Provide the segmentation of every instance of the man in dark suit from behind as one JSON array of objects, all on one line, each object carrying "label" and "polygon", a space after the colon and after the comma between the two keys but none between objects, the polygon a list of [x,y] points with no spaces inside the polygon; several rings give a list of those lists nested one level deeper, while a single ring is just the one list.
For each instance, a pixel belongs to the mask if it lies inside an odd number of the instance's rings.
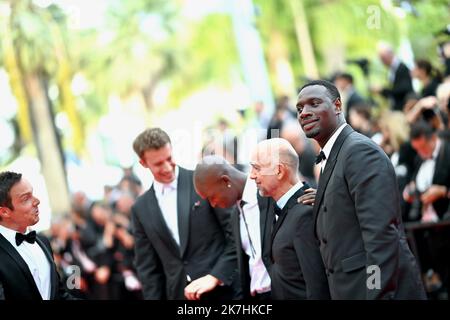
[{"label": "man in dark suit from behind", "polygon": [[69,300],[74,299],[63,286],[53,260],[53,254],[49,240],[28,229],[39,221],[39,199],[34,196],[31,184],[19,174],[7,171],[0,173],[0,300]]},{"label": "man in dark suit from behind", "polygon": [[286,139],[274,138],[260,142],[252,154],[251,161],[252,170],[249,177],[255,180],[261,196],[273,198],[275,202],[273,206],[274,214],[271,236],[270,251],[272,263],[270,274],[272,281],[272,298],[279,300],[324,299],[330,299],[327,279],[323,263],[320,255],[318,243],[314,236],[312,208],[297,202],[297,198],[301,196],[310,187],[299,180],[298,169],[299,163],[298,156],[291,144]]},{"label": "man in dark suit from behind", "polygon": [[339,92],[332,83],[322,80],[306,83],[300,90],[297,103],[298,119],[307,137],[315,139],[321,147],[320,158],[321,174],[314,202],[314,227],[316,236],[320,242],[320,252],[325,266],[332,299],[425,299],[425,294],[416,260],[409,248],[401,219],[400,198],[395,172],[391,162],[382,149],[370,139],[356,132],[346,124],[342,111]]},{"label": "man in dark suit from behind", "polygon": [[193,184],[193,172],[176,165],[172,156],[172,147],[170,139],[166,132],[158,128],[152,128],[144,131],[134,140],[133,147],[143,167],[150,170],[154,178],[153,184],[148,191],[138,198],[132,208],[132,228],[135,239],[135,262],[137,272],[142,284],[144,298],[154,300],[180,300],[184,299],[195,300],[203,299],[220,300],[237,298],[233,289],[237,266],[234,243],[231,232],[230,217],[230,209],[214,209],[195,192]]},{"label": "man in dark suit from behind", "polygon": [[231,216],[233,235],[235,240],[241,291],[245,299],[257,301],[269,300],[271,285],[269,273],[270,265],[269,251],[271,226],[273,217],[270,208],[272,199],[259,196],[257,190],[255,182],[242,172],[238,170],[219,156],[207,156],[197,165],[194,175],[194,184],[198,193],[203,199],[207,199],[213,207],[230,207],[236,204],[236,209]]}]

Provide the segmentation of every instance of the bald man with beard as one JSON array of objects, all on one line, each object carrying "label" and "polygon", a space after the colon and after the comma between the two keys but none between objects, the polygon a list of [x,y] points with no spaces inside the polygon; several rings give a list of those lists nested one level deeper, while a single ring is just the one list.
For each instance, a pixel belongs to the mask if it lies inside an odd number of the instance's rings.
[{"label": "bald man with beard", "polygon": [[297,199],[303,195],[310,187],[300,181],[298,173],[299,160],[297,154],[292,146],[287,140],[278,138],[261,141],[252,154],[251,161],[252,170],[249,177],[256,182],[260,195],[266,197],[271,197],[275,202],[273,206],[274,217],[271,235],[270,253],[272,265],[270,269],[270,274],[272,281],[272,299],[288,300],[311,299],[330,299],[330,295],[325,270],[320,254],[318,243],[314,235],[312,208],[298,202]]}]

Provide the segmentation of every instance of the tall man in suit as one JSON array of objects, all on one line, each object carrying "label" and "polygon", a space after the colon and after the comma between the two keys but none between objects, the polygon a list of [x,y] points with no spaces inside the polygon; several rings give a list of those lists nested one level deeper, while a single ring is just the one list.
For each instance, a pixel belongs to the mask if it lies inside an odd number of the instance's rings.
[{"label": "tall man in suit", "polygon": [[394,169],[389,159],[383,151],[368,138],[356,132],[346,124],[342,111],[339,92],[332,83],[322,80],[316,80],[308,83],[301,88],[297,103],[298,119],[307,137],[316,139],[321,148],[319,161],[322,171],[314,204],[315,233],[320,242],[320,252],[325,265],[332,299],[423,299],[425,295],[416,260],[409,249],[401,219],[400,198]]},{"label": "tall man in suit", "polygon": [[271,208],[271,199],[259,196],[257,190],[255,182],[242,172],[232,166],[222,158],[217,156],[207,156],[197,165],[194,175],[194,183],[196,191],[203,199],[207,199],[213,207],[217,206],[225,208],[236,204],[236,209],[231,216],[233,234],[236,244],[236,249],[241,288],[244,299],[249,299],[257,301],[270,299],[271,280],[268,272],[271,263],[269,253],[271,228],[273,217]]},{"label": "tall man in suit", "polygon": [[145,299],[210,299],[231,299],[235,297],[232,285],[237,266],[234,243],[231,233],[230,210],[214,209],[195,192],[193,184],[193,172],[176,165],[172,157],[172,148],[169,136],[160,128],[152,128],[144,131],[134,140],[133,147],[140,160],[140,164],[151,171],[155,180],[150,189],[136,200],[132,208],[132,227],[135,240],[135,259],[137,272],[143,286],[143,293]]},{"label": "tall man in suit", "polygon": [[273,207],[275,213],[272,227],[270,249],[272,264],[270,271],[272,282],[272,298],[280,300],[317,299],[330,299],[326,274],[319,250],[318,243],[314,236],[312,208],[296,202],[298,198],[310,187],[299,180],[298,171],[299,161],[298,156],[291,144],[285,139],[275,138],[260,142],[252,154],[251,161],[252,170],[250,176],[257,184],[260,195],[273,198],[276,202]]},{"label": "tall man in suit", "polygon": [[29,227],[35,225],[39,220],[39,207],[40,201],[33,194],[33,189],[30,183],[20,174],[8,171],[0,173],[0,300],[67,300],[74,299],[67,291],[60,280],[53,259],[53,254],[48,240],[44,237],[37,235],[35,231],[30,231]]},{"label": "tall man in suit", "polygon": [[392,47],[386,44],[380,44],[378,50],[379,57],[382,62],[389,70],[389,87],[380,88],[372,88],[373,93],[378,93],[389,99],[391,104],[391,109],[395,111],[402,111],[408,94],[414,92],[412,84],[412,79],[409,68],[396,56]]}]

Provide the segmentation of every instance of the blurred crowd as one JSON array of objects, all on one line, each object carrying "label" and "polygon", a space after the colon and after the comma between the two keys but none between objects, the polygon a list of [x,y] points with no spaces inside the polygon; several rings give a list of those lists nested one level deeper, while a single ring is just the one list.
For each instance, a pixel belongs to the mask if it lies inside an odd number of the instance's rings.
[{"label": "blurred crowd", "polygon": [[[389,156],[395,168],[402,197],[401,202],[403,221],[413,223],[436,223],[450,218],[450,120],[450,71],[448,67],[449,52],[443,65],[433,66],[428,59],[417,59],[412,71],[406,66],[389,46],[379,47],[379,57],[388,70],[387,86],[383,88],[370,87],[368,96],[361,95],[356,88],[352,74],[345,72],[336,73],[330,77],[340,92],[347,122],[357,131],[373,139]],[[141,285],[133,265],[134,243],[130,228],[130,210],[136,198],[144,191],[141,182],[130,169],[125,169],[120,183],[115,186],[105,186],[104,198],[100,201],[92,202],[82,191],[72,195],[72,211],[53,222],[50,234],[52,244],[61,273],[67,279],[74,274],[73,266],[79,266],[81,274],[81,285],[72,291],[78,296],[89,299],[142,299]],[[239,125],[231,124],[225,119],[220,119],[210,128],[220,132],[220,143],[213,134],[207,137],[201,154],[219,154],[242,171],[248,171],[248,164],[240,160],[239,141],[248,129],[258,129],[258,140],[274,137],[282,137],[290,142],[300,156],[300,178],[313,187],[317,186],[318,172],[314,162],[320,147],[311,139],[307,139],[298,125],[294,97],[282,96],[277,99],[275,111],[272,117],[268,117],[263,102],[256,102],[253,107],[239,112]],[[441,290],[449,281],[447,256],[441,254],[449,246],[445,242],[437,249],[425,232],[421,236],[424,255],[419,258],[426,285],[429,292]],[[374,102],[377,96],[386,98],[387,104],[381,105]],[[413,79],[417,79],[418,86],[413,86]]]}]

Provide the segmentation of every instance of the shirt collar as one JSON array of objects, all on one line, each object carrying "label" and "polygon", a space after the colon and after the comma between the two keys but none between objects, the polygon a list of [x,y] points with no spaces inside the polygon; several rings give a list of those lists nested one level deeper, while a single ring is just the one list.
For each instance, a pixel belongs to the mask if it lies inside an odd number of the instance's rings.
[{"label": "shirt collar", "polygon": [[347,124],[348,123],[344,123],[338,128],[326,143],[322,150],[324,153],[326,157],[326,161],[328,159],[331,152],[333,146],[339,135]]},{"label": "shirt collar", "polygon": [[283,209],[286,204],[289,200],[299,189],[303,187],[303,183],[300,181],[299,181],[286,192],[277,202],[278,207],[281,209]]},{"label": "shirt collar", "polygon": [[[14,230],[6,227],[2,225],[0,225],[0,233],[15,247],[17,247],[15,239],[17,231]],[[26,234],[32,230],[29,228],[28,227],[25,233]]]},{"label": "shirt collar", "polygon": [[179,170],[178,166],[175,166],[175,178],[171,183],[167,184],[160,183],[159,181],[155,180],[153,181],[153,185],[156,193],[161,194],[162,194],[163,187],[169,187],[172,189],[176,189],[177,187],[178,180]]}]

